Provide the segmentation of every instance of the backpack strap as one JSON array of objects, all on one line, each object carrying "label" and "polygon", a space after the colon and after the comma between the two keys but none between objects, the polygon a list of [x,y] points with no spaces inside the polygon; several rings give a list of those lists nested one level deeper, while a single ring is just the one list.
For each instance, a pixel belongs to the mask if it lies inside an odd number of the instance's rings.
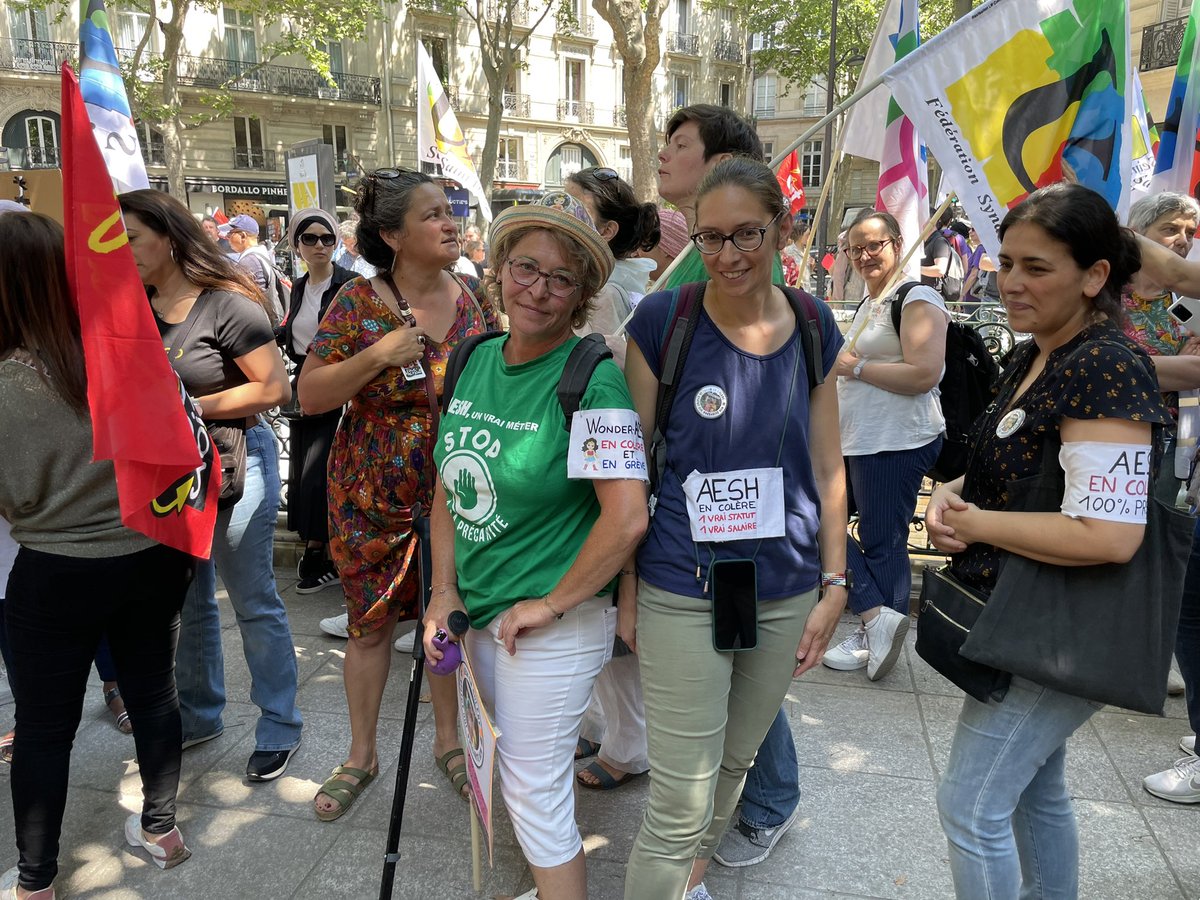
[{"label": "backpack strap", "polygon": [[469,336],[458,342],[447,359],[441,402],[442,413],[444,414],[452,398],[456,384],[465,368],[471,354],[478,345],[487,340],[503,336],[504,332],[496,331],[490,331]]},{"label": "backpack strap", "polygon": [[891,318],[893,326],[898,337],[900,333],[902,311],[905,299],[910,291],[915,287],[921,286],[922,282],[913,280],[900,285],[891,303]]},{"label": "backpack strap", "polygon": [[650,496],[655,497],[666,462],[663,448],[666,427],[677,390],[679,377],[683,369],[701,312],[706,282],[684,284],[673,289],[671,310],[668,316],[659,350],[659,381],[652,435],[648,447],[649,453]]},{"label": "backpack strap", "polygon": [[825,381],[822,369],[822,338],[819,312],[815,299],[805,291],[786,286],[781,286],[784,293],[793,309],[800,330],[801,350],[804,354],[810,392]]},{"label": "backpack strap", "polygon": [[591,333],[581,339],[571,350],[556,389],[556,393],[565,418],[564,427],[569,433],[574,413],[579,410],[582,398],[596,368],[603,360],[612,358],[612,352],[605,342],[602,334]]}]

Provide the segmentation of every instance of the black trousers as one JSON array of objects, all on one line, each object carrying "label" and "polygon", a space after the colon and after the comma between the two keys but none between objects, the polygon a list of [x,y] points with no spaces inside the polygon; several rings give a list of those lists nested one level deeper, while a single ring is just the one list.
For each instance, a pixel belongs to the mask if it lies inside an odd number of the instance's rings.
[{"label": "black trousers", "polygon": [[302,540],[328,543],[328,513],[327,468],[329,455],[342,412],[341,408],[316,416],[302,416],[289,419],[289,467],[287,483],[287,530],[297,532]]},{"label": "black trousers", "polygon": [[57,874],[60,831],[66,803],[71,748],[81,717],[88,673],[102,635],[107,637],[117,672],[117,679],[132,722],[143,791],[142,827],[149,833],[162,834],[174,828],[181,753],[181,724],[174,675],[174,658],[181,608],[195,564],[190,556],[158,545],[131,555],[106,558],[69,557],[20,548],[9,580],[4,611],[12,659],[9,676],[16,703],[16,722],[10,783],[19,856],[20,886],[33,892],[51,884]]}]

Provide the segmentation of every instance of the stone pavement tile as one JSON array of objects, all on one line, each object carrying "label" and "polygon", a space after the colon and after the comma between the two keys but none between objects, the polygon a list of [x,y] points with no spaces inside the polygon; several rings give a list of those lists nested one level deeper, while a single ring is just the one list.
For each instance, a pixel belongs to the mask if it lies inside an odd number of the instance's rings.
[{"label": "stone pavement tile", "polygon": [[277,583],[281,584],[280,593],[285,602],[292,634],[299,636],[320,636],[331,641],[340,641],[344,643],[343,639],[333,638],[320,630],[319,623],[322,619],[341,614],[344,610],[344,593],[340,585],[329,586],[316,593],[301,595],[295,593],[294,586],[296,581],[293,569],[290,587],[282,587],[281,576],[283,570],[276,569]]},{"label": "stone pavement tile", "polygon": [[784,888],[777,884],[759,883],[747,878],[736,900],[876,900],[876,896],[859,893],[847,893],[839,891],[811,890],[807,888],[792,886]]},{"label": "stone pavement tile", "polygon": [[960,689],[931,667],[917,654],[915,647],[916,632],[919,627],[919,621],[914,623],[906,642],[905,655],[910,667],[914,690],[923,695],[942,695],[961,699],[964,695]]},{"label": "stone pavement tile", "polygon": [[[1128,803],[1119,804],[1077,800],[1074,805],[1079,826],[1080,860],[1080,897],[1110,900],[1184,900],[1168,868],[1162,852],[1139,810]],[[1193,832],[1192,847],[1196,844]]]},{"label": "stone pavement tile", "polygon": [[[1086,725],[1069,739],[1066,767],[1066,781],[1072,797],[1119,802],[1129,802],[1129,793],[1104,747],[1090,725]],[[920,701],[925,721],[925,725],[939,780],[946,766],[962,700],[958,698],[934,696],[921,696]]]},{"label": "stone pavement tile", "polygon": [[930,780],[934,777],[924,739],[914,695],[897,691],[874,689],[864,678],[863,685],[852,687],[806,684],[803,678],[792,684],[785,707],[792,722],[799,761],[803,766],[823,766],[842,772],[867,772]]},{"label": "stone pavement tile", "polygon": [[[422,834],[420,829],[406,829],[401,833],[399,844],[400,859],[396,867],[393,897],[397,900],[431,900],[435,898],[453,898],[490,897],[497,894],[516,894],[533,886],[520,853],[510,848],[496,848],[494,869],[488,865],[486,847],[483,851],[481,894],[477,895],[472,888],[470,841],[454,842]],[[334,845],[312,869],[291,896],[297,898],[365,898],[377,896],[382,875],[387,832],[352,828],[328,828],[326,833],[337,836]],[[275,898],[289,895],[281,893],[272,893]]]},{"label": "stone pavement tile", "polygon": [[[641,826],[650,788],[649,776],[642,776],[612,791],[592,790],[580,787],[576,791],[576,815],[589,857],[624,863],[629,857],[634,840]],[[589,759],[577,766],[577,771],[593,760]]]},{"label": "stone pavement tile", "polygon": [[[1164,770],[1183,755],[1178,745],[1182,736],[1191,732],[1184,721],[1105,710],[1092,717],[1091,724],[1127,787],[1135,803],[1147,806],[1158,806],[1167,804],[1144,791],[1142,781],[1145,776]],[[1200,817],[1200,808],[1194,808],[1195,814]],[[1200,827],[1200,818],[1196,818],[1197,827]]]},{"label": "stone pavement tile", "polygon": [[1141,808],[1142,813],[1169,862],[1177,881],[1182,884],[1185,896],[1189,898],[1200,898],[1200,846],[1197,841],[1197,823],[1195,807],[1181,805],[1160,801],[1161,805]]},{"label": "stone pavement tile", "polygon": [[803,790],[799,818],[765,862],[746,870],[748,881],[775,886],[780,898],[792,896],[782,893],[783,887],[883,898],[927,898],[941,900],[952,895],[946,847],[937,818],[932,781],[801,766],[800,779]]}]

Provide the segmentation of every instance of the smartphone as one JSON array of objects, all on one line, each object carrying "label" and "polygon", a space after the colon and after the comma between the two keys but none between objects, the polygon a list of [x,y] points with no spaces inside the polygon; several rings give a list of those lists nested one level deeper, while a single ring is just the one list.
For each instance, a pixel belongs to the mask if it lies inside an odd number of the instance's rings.
[{"label": "smartphone", "polygon": [[738,651],[754,649],[757,645],[757,586],[756,565],[753,559],[716,560],[711,566],[709,575],[711,591],[713,622],[713,649],[722,652]]},{"label": "smartphone", "polygon": [[1190,333],[1194,336],[1200,336],[1200,300],[1188,297],[1178,297],[1168,309],[1169,315],[1178,322]]}]

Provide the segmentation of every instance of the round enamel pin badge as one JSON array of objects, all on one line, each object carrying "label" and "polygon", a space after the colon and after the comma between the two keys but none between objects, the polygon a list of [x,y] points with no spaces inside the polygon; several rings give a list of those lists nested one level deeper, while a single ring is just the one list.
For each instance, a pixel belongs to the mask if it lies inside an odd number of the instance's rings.
[{"label": "round enamel pin badge", "polygon": [[1013,409],[1001,418],[996,428],[996,436],[1003,439],[1009,437],[1019,430],[1024,423],[1027,415],[1023,409]]},{"label": "round enamel pin badge", "polygon": [[728,401],[727,396],[723,389],[716,385],[706,385],[698,390],[694,399],[694,408],[700,416],[709,419],[717,419],[726,411]]}]

